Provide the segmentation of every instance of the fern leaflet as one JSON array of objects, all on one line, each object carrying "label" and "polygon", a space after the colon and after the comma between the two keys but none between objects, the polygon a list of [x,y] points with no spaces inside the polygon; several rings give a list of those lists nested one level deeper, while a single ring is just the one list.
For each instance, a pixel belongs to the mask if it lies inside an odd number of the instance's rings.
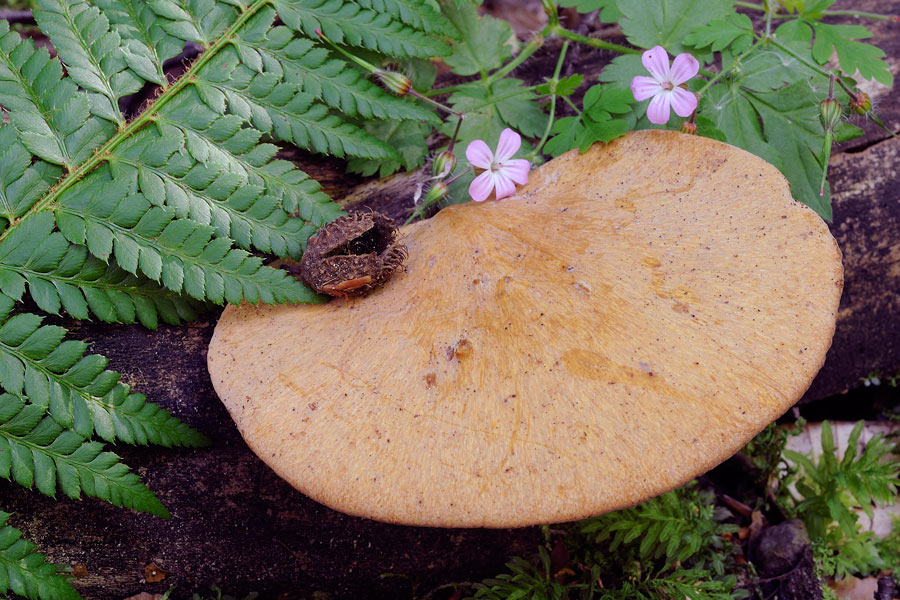
[{"label": "fern leaflet", "polygon": [[10,394],[2,394],[0,398],[0,477],[12,479],[29,490],[33,487],[45,495],[55,498],[58,487],[67,497],[78,499],[83,495],[99,498],[115,505],[153,514],[167,519],[171,516],[159,501],[119,459],[113,452],[103,452],[103,444],[88,440],[71,430],[65,430],[38,405],[28,403]]},{"label": "fern leaflet", "polygon": [[7,524],[11,514],[0,511],[0,594],[11,593],[34,600],[79,600],[81,597],[66,579],[60,575],[58,567],[46,561],[45,556],[35,551],[35,545],[22,538],[22,532]]},{"label": "fern leaflet", "polygon": [[7,392],[27,399],[46,410],[58,424],[88,438],[95,432],[101,438],[110,442],[120,440],[130,443],[190,446],[199,446],[208,443],[203,436],[152,403],[147,403],[143,395],[130,393],[130,388],[119,382],[119,374],[106,369],[107,359],[98,355],[84,355],[87,345],[77,341],[63,341],[66,331],[62,327],[41,325],[42,318],[25,312],[8,319],[0,328],[0,384]]}]

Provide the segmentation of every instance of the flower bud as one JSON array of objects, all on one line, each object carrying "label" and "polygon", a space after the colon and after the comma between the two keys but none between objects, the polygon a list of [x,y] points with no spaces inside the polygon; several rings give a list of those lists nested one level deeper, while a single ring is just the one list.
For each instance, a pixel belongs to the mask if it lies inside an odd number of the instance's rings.
[{"label": "flower bud", "polygon": [[398,72],[381,69],[375,69],[374,74],[378,81],[382,84],[385,89],[398,96],[405,96],[410,90],[412,86],[411,81],[408,77]]},{"label": "flower bud", "polygon": [[820,103],[819,119],[826,132],[832,132],[836,129],[840,122],[842,117],[842,108],[839,102],[833,98],[827,98]]},{"label": "flower bud", "polygon": [[457,158],[453,153],[445,150],[438,153],[435,157],[432,163],[432,173],[434,177],[440,179],[444,178],[451,173],[457,164]]},{"label": "flower bud", "polygon": [[681,132],[693,135],[697,133],[697,126],[695,122],[689,121],[683,121],[680,128]]},{"label": "flower bud", "polygon": [[446,198],[449,194],[449,188],[444,182],[436,182],[429,190],[422,201],[421,205],[423,208],[428,207]]},{"label": "flower bud", "polygon": [[865,115],[872,109],[871,98],[864,92],[860,92],[852,95],[849,102],[849,106],[852,111],[859,115]]}]

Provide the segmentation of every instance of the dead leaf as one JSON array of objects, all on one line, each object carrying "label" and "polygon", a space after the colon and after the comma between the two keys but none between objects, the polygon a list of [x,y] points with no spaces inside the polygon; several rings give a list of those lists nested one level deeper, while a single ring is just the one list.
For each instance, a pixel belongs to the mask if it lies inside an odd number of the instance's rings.
[{"label": "dead leaf", "polygon": [[144,573],[144,579],[148,582],[153,583],[162,581],[167,577],[167,572],[154,562],[151,561],[148,565],[145,566]]},{"label": "dead leaf", "polygon": [[868,577],[861,579],[850,576],[838,581],[829,581],[827,584],[835,593],[840,600],[873,600],[877,589],[877,579],[874,577]]},{"label": "dead leaf", "polygon": [[141,592],[141,593],[134,595],[124,599],[125,600],[162,600],[163,596],[162,594],[150,594],[146,592]]}]

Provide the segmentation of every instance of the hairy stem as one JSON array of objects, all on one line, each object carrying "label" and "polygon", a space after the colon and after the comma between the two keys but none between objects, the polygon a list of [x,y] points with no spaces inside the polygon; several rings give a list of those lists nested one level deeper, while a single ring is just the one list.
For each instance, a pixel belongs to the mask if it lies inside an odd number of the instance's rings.
[{"label": "hairy stem", "polygon": [[[822,17],[833,16],[851,16],[861,18],[868,18],[876,20],[892,21],[896,22],[900,21],[900,16],[896,15],[888,15],[877,13],[863,11],[849,10],[826,10],[821,12]],[[758,11],[762,12],[766,11],[766,6],[750,2],[738,0],[734,2],[735,7]],[[795,15],[785,14],[772,14],[773,18],[795,18]]]},{"label": "hairy stem", "polygon": [[[546,127],[542,137],[531,152],[526,158],[531,162],[536,158],[546,142],[550,134],[555,119],[556,105],[558,96],[554,90],[551,94],[548,119]],[[558,84],[562,66],[570,42],[567,39],[562,45],[556,66],[551,80],[554,84]]]},{"label": "hairy stem", "polygon": [[552,35],[556,35],[565,39],[590,46],[594,48],[614,51],[623,54],[641,54],[643,50],[628,47],[608,42],[599,39],[578,34],[563,27],[558,24],[553,27],[548,27]]}]

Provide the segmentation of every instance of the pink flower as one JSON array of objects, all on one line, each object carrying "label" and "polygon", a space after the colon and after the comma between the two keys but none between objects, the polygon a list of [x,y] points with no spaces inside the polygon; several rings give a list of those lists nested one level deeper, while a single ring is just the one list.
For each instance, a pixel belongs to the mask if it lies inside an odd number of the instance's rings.
[{"label": "pink flower", "polygon": [[695,94],[679,86],[694,77],[699,71],[700,64],[691,54],[683,53],[677,56],[670,67],[668,54],[662,46],[657,46],[643,53],[642,58],[643,65],[650,73],[652,77],[640,76],[633,77],[631,89],[636,100],[641,101],[652,97],[647,110],[648,119],[654,124],[666,124],[670,115],[670,106],[679,117],[689,117],[696,109],[698,101]]},{"label": "pink flower", "polygon": [[470,185],[468,192],[475,202],[484,201],[496,189],[496,200],[514,195],[516,182],[521,185],[526,184],[531,165],[527,160],[510,158],[519,150],[521,143],[521,137],[511,129],[505,128],[500,136],[496,152],[492,152],[483,140],[473,140],[466,149],[466,156],[471,165],[486,170],[475,178]]}]

